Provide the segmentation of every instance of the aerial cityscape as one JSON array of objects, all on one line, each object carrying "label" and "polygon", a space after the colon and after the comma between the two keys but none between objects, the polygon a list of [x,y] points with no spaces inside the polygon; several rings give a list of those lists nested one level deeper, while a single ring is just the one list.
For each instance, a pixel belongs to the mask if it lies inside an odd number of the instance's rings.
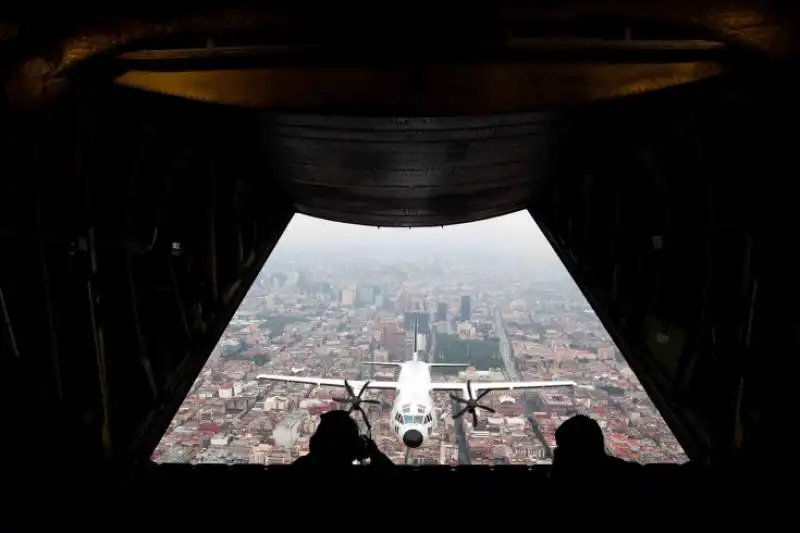
[{"label": "aerial cityscape", "polygon": [[343,396],[338,388],[255,379],[260,374],[382,381],[397,380],[397,368],[364,363],[399,362],[410,360],[416,344],[420,358],[432,363],[460,363],[461,367],[431,367],[435,382],[574,381],[578,386],[526,391],[492,391],[480,401],[496,412],[479,411],[477,426],[470,416],[452,418],[461,407],[445,392],[433,392],[433,431],[420,448],[407,449],[394,433],[392,409],[395,390],[367,390],[364,397],[381,401],[365,407],[370,426],[354,414],[362,429],[397,464],[430,465],[491,465],[550,464],[557,426],[576,412],[594,417],[604,430],[608,453],[624,459],[646,463],[685,462],[685,454],[588,303],[526,212],[492,220],[446,228],[404,230],[368,228],[327,222],[296,215],[239,308],[152,456],[155,461],[169,463],[288,464],[306,453],[321,413],[348,407],[332,400]]}]

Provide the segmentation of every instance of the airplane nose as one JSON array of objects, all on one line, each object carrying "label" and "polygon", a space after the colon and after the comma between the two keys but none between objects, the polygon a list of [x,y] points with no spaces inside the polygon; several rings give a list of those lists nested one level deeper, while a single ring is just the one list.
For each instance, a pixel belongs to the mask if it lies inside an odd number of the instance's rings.
[{"label": "airplane nose", "polygon": [[403,434],[403,441],[405,445],[409,448],[416,448],[420,446],[423,441],[423,437],[422,433],[418,430],[414,429],[410,429]]}]

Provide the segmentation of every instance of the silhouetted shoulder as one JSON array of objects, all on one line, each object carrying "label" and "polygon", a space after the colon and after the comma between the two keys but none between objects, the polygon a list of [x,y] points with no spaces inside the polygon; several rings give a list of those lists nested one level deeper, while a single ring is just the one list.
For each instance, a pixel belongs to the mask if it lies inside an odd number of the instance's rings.
[{"label": "silhouetted shoulder", "polygon": [[315,462],[313,458],[309,455],[305,455],[298,458],[291,464],[294,466],[313,466]]}]

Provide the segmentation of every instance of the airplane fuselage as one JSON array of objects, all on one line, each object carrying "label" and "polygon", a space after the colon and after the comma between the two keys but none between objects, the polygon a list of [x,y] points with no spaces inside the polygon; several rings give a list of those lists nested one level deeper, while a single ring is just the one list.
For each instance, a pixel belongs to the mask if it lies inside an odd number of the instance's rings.
[{"label": "airplane fuselage", "polygon": [[433,410],[433,401],[431,395],[431,378],[429,365],[422,361],[412,360],[401,364],[398,379],[398,387],[392,411],[392,421],[395,434],[408,448],[416,448],[422,445],[432,433],[436,423]]}]

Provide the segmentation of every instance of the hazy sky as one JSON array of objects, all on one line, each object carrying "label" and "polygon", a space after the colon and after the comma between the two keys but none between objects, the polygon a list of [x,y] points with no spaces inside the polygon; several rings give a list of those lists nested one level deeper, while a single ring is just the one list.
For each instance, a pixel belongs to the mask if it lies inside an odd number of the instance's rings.
[{"label": "hazy sky", "polygon": [[435,247],[440,248],[477,248],[488,250],[516,251],[525,255],[534,255],[543,259],[555,258],[554,252],[527,211],[520,211],[512,214],[477,222],[432,228],[380,228],[332,222],[299,214],[294,216],[279,243],[278,247],[336,247],[365,246],[381,248],[387,246],[396,249],[407,249]]}]

